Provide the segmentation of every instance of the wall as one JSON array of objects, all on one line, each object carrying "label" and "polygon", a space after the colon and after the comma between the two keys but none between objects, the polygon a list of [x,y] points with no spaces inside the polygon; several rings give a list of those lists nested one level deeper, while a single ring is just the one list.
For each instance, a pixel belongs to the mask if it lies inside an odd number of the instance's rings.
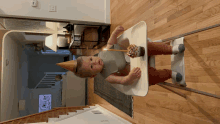
[{"label": "wall", "polygon": [[28,71],[28,65],[29,61],[28,63],[29,56],[27,55],[26,54],[24,50],[23,52],[21,48],[19,51],[19,54],[22,54],[18,56],[20,57],[19,60],[19,66],[18,70],[19,68],[18,72],[19,70],[18,77],[18,82],[19,80],[18,85],[18,99],[23,99],[23,95],[25,95],[24,92],[25,88],[27,88],[28,80],[28,74],[29,76]]},{"label": "wall", "polygon": [[[51,18],[60,19],[73,20],[80,21],[98,22],[103,23],[110,23],[110,0],[65,0],[65,2],[60,0],[38,0],[38,7],[32,7],[31,4],[32,0],[7,0],[9,1],[4,1],[4,3],[0,5],[1,10],[0,11],[2,13],[10,15],[37,17]],[[58,6],[57,7],[57,12],[49,12],[49,4]]]},{"label": "wall", "polygon": [[30,88],[34,88],[45,75],[44,72],[65,72],[68,71],[64,69],[59,66],[56,65],[56,63],[59,63],[64,61],[64,56],[54,55],[33,55],[29,57],[29,72],[28,87]]},{"label": "wall", "polygon": [[65,80],[62,82],[64,83],[63,85],[64,93],[67,95],[65,96],[66,102],[65,100],[66,104],[66,107],[73,106],[84,106],[85,104],[85,78],[80,78],[76,76],[75,75],[73,72],[69,71],[68,70],[66,78],[66,82],[64,82]]},{"label": "wall", "polygon": [[39,95],[47,94],[51,94],[52,95],[51,104],[51,110],[54,107],[61,107],[62,102],[61,101],[61,86],[57,85],[57,86],[54,87],[56,88],[46,88],[32,89],[30,90],[29,97],[31,99],[27,100],[27,104],[26,106],[30,115],[31,114],[40,113],[38,112],[39,110]]},{"label": "wall", "polygon": [[[2,63],[1,88],[1,121],[17,118],[19,114],[18,109],[18,103],[17,84],[18,82],[22,82],[21,76],[20,78],[18,74],[21,70],[19,68],[19,63],[21,52],[19,52],[21,49],[21,45],[12,37],[10,37],[10,34],[9,34],[4,37],[3,42],[2,59]],[[6,59],[10,60],[9,61],[9,65],[7,67],[6,64]]]},{"label": "wall", "polygon": [[[64,120],[59,121],[58,123],[63,124],[72,124],[72,122],[78,123],[80,124],[84,124],[89,122],[89,124],[132,124],[126,120],[125,120],[114,114],[103,108],[99,106],[99,107],[93,109],[85,112],[81,114],[76,115],[72,117],[68,118]],[[102,113],[103,114],[95,114],[91,111],[98,111]]]},{"label": "wall", "polygon": [[[18,77],[17,88],[18,96],[18,100],[24,100],[28,99],[29,89],[27,88],[28,84],[28,69],[29,57],[24,50],[20,49],[19,52],[20,55],[21,53],[19,64],[19,70]],[[19,111],[19,117],[28,115],[27,109],[25,110],[23,110]]]}]

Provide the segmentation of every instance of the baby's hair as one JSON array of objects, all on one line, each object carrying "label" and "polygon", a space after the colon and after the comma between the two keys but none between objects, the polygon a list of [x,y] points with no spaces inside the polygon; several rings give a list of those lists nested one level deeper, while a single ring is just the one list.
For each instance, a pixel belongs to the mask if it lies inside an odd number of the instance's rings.
[{"label": "baby's hair", "polygon": [[60,81],[62,79],[62,75],[56,75],[55,78],[55,80]]},{"label": "baby's hair", "polygon": [[76,71],[74,72],[76,76],[83,78],[91,77],[92,75],[93,74],[89,73],[82,69],[82,65],[83,61],[82,57],[83,56],[77,58],[77,64]]}]

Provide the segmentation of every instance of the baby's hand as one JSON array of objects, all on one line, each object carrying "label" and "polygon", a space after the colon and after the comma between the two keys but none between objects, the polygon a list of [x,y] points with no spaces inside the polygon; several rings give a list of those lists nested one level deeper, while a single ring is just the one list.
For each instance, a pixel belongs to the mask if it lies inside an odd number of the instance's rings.
[{"label": "baby's hand", "polygon": [[125,30],[124,29],[122,26],[117,26],[113,32],[113,34],[117,35],[121,32]]},{"label": "baby's hand", "polygon": [[130,72],[128,76],[128,78],[125,84],[123,85],[129,85],[133,84],[135,79],[139,79],[141,76],[141,69],[138,67],[134,68],[130,71]]}]

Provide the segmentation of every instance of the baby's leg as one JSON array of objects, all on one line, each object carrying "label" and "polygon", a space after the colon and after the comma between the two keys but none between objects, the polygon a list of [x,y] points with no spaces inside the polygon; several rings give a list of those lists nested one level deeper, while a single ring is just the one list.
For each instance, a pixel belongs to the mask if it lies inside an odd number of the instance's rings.
[{"label": "baby's leg", "polygon": [[149,66],[148,70],[149,84],[154,85],[158,83],[163,82],[171,78],[172,78],[172,70],[166,69],[161,70],[157,70],[154,68]]},{"label": "baby's leg", "polygon": [[148,46],[147,44],[148,50],[148,56],[157,55],[171,55],[172,53],[172,46],[166,44],[161,42],[148,42]]}]

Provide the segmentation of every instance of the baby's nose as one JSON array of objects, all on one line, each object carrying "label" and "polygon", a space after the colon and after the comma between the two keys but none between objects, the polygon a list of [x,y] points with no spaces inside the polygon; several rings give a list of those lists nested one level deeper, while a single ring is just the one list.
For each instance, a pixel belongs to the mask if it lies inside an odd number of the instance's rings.
[{"label": "baby's nose", "polygon": [[92,63],[96,65],[97,63],[98,65],[98,60],[97,60]]}]

